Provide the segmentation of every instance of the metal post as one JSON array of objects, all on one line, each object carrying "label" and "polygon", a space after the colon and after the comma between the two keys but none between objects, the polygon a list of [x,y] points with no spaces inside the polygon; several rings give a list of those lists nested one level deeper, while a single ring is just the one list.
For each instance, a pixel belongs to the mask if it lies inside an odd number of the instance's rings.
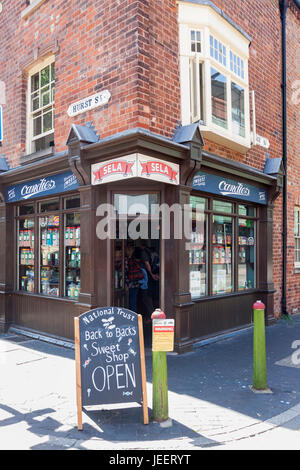
[{"label": "metal post", "polygon": [[[153,420],[158,422],[162,422],[168,420],[168,394],[167,371],[167,353],[164,351],[152,351],[153,379],[152,377],[153,387]],[[151,317],[152,320],[157,319],[165,319],[166,317],[165,313],[159,309],[156,309],[153,313]]]},{"label": "metal post", "polygon": [[266,354],[265,327],[265,305],[261,301],[257,301],[253,306],[253,312],[254,316],[253,319],[254,323],[253,340],[253,389],[258,390],[267,390],[267,377]]}]

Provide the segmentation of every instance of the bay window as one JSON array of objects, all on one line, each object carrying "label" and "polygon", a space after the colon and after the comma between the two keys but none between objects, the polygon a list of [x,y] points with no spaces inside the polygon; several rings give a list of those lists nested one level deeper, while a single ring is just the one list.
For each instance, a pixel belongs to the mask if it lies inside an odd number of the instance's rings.
[{"label": "bay window", "polygon": [[250,119],[249,88],[248,79],[249,37],[230,21],[226,22],[212,6],[205,4],[194,5],[179,2],[179,27],[182,125],[199,122],[203,137],[239,151],[246,153],[251,146]]}]

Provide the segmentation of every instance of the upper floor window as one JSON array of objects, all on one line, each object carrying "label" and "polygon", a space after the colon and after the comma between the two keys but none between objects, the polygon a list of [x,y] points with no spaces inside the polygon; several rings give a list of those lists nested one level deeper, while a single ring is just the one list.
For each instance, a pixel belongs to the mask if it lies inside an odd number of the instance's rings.
[{"label": "upper floor window", "polygon": [[54,145],[54,102],[55,80],[55,69],[54,60],[51,58],[31,70],[29,78],[29,96],[30,100],[28,114],[28,153],[34,153]]},{"label": "upper floor window", "polygon": [[185,2],[179,3],[180,70],[181,80],[181,98],[182,124],[186,125],[193,122],[199,122],[203,137],[245,153],[251,147],[248,71],[248,62],[250,38],[230,21],[226,21],[211,4],[201,4],[197,5]]}]

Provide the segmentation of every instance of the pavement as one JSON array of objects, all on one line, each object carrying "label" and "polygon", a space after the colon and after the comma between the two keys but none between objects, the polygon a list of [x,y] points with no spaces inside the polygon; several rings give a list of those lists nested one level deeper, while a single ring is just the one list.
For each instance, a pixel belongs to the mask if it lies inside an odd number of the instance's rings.
[{"label": "pavement", "polygon": [[[142,408],[136,404],[128,406],[118,405],[86,409],[83,414],[83,431],[78,431],[76,401],[74,348],[60,346],[12,332],[0,335],[0,450],[76,450],[108,450],[121,451],[150,450],[175,452],[179,450],[209,450],[251,448],[300,448],[300,351],[300,316],[296,315],[287,320],[278,320],[276,324],[266,328],[268,386],[272,393],[255,393],[251,390],[253,367],[253,329],[249,328],[214,340],[199,343],[193,352],[182,355],[168,352],[169,421],[162,424],[150,420],[150,425],[143,425]],[[149,413],[151,417],[152,397],[152,354],[149,347],[146,351],[147,386]]]}]

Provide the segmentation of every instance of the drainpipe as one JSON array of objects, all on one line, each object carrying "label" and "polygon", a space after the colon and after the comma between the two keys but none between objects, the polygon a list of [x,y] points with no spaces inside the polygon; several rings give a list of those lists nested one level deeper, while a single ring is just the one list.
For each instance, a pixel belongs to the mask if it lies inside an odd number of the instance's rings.
[{"label": "drainpipe", "polygon": [[287,81],[286,77],[287,73],[286,68],[287,63],[286,58],[286,21],[288,6],[288,0],[280,0],[280,13],[282,25],[282,102],[283,100],[282,109],[282,121],[283,143],[283,167],[284,171],[283,180],[283,227],[282,231],[283,237],[282,244],[283,242],[283,253],[282,276],[282,315],[288,315],[287,308],[287,300],[286,295],[287,287],[286,283],[287,279]]}]

